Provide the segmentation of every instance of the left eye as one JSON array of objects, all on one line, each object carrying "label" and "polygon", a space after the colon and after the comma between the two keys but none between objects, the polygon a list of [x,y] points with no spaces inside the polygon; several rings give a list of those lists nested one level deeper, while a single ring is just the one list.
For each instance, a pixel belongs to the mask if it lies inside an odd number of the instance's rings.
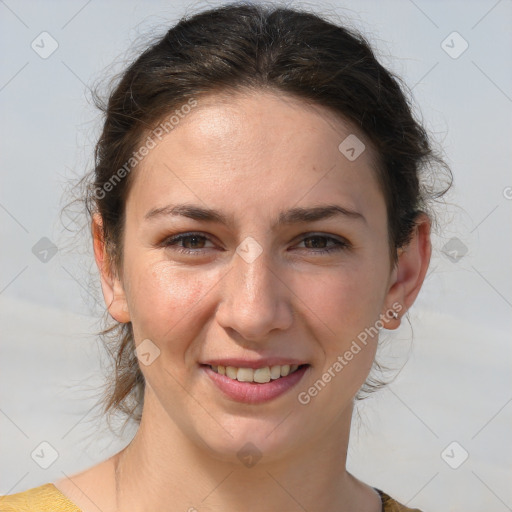
[{"label": "left eye", "polygon": [[[342,250],[348,248],[349,246],[348,242],[329,236],[323,235],[310,235],[312,236],[304,237],[300,243],[305,243],[305,245],[311,245],[314,247],[306,247],[309,249],[317,249],[312,252],[321,253],[325,253]],[[328,247],[328,243],[334,244]]]},{"label": "left eye", "polygon": [[[173,236],[166,239],[162,244],[164,247],[172,247],[173,249],[186,254],[200,254],[202,249],[208,249],[212,247],[205,247],[205,243],[211,240],[207,237],[198,233],[186,233]],[[305,243],[306,249],[316,254],[321,253],[328,253],[349,248],[350,244],[346,241],[335,238],[330,236],[314,234],[306,237],[303,237],[299,243]]]}]

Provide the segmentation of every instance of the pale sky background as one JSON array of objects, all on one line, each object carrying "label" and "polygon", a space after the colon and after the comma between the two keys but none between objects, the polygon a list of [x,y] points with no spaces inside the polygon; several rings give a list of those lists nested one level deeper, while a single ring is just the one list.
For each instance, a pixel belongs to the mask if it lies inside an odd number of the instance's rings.
[{"label": "pale sky background", "polygon": [[[396,382],[361,406],[363,427],[352,431],[350,466],[357,476],[411,505],[427,510],[512,510],[511,474],[512,354],[510,339],[512,298],[512,232],[511,227],[512,191],[512,1],[359,0],[306,3],[288,2],[290,6],[313,5],[320,14],[345,16],[375,44],[382,62],[399,74],[411,88],[423,120],[444,152],[455,176],[455,185],[440,218],[442,228],[436,236],[431,271],[411,313],[414,339],[408,362]],[[133,57],[132,44],[146,33],[161,34],[182,16],[221,2],[48,1],[0,0],[0,38],[3,60],[0,70],[1,145],[0,194],[0,229],[3,249],[0,254],[0,432],[0,494],[19,492],[93,465],[126,444],[130,436],[116,441],[111,434],[99,431],[89,414],[95,385],[101,382],[94,332],[103,303],[91,284],[96,280],[87,238],[73,240],[65,232],[57,215],[67,197],[62,195],[70,179],[89,169],[101,119],[90,103],[87,87],[123,68],[123,56]],[[49,442],[60,455],[48,469],[39,468],[29,454],[43,441]],[[34,255],[44,236],[56,246],[58,252],[45,263]],[[406,322],[395,335],[398,351],[406,352],[410,329]],[[44,36],[47,50],[58,43],[56,51],[43,59],[30,45]],[[446,244],[451,241],[468,252],[456,262],[447,257]],[[442,454],[446,448],[457,457],[469,456],[457,469],[450,468]]]}]

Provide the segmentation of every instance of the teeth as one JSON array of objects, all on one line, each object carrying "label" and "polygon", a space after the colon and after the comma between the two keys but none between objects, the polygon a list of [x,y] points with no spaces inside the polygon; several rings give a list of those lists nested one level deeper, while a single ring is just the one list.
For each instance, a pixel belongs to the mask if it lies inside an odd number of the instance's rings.
[{"label": "teeth", "polygon": [[275,365],[275,366],[270,367],[270,375],[272,380],[279,378],[281,375],[281,368],[279,365]]},{"label": "teeth", "polygon": [[290,372],[290,365],[283,365],[281,368],[281,376],[283,377],[287,376]]},{"label": "teeth", "polygon": [[237,378],[237,368],[231,366],[227,366],[226,369],[226,376],[232,379],[236,380]]},{"label": "teeth", "polygon": [[236,375],[236,379],[241,382],[249,382],[253,381],[254,373],[253,369],[247,368],[238,368],[237,374]]},{"label": "teeth", "polygon": [[218,366],[210,366],[214,371],[222,375],[225,375],[233,380],[237,380],[240,382],[247,382],[266,383],[288,375],[292,373],[298,369],[298,365],[294,364],[295,365],[277,365],[255,369],[242,367],[240,368],[229,366],[225,367],[220,365]]},{"label": "teeth", "polygon": [[[253,381],[259,383],[265,383],[270,382],[271,378],[270,372],[270,368],[268,366],[266,367],[257,369],[253,371]],[[240,373],[241,369],[239,369]]]}]

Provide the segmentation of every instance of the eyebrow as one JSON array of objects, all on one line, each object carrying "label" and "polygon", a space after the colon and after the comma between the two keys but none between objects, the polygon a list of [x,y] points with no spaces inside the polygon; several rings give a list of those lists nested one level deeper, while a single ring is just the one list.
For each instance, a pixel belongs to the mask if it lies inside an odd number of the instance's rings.
[{"label": "eyebrow", "polygon": [[[367,223],[365,217],[359,212],[334,204],[328,204],[309,207],[296,207],[279,213],[277,221],[273,226],[294,224],[312,222],[330,218],[337,216],[342,216],[349,219],[361,221]],[[149,210],[144,217],[148,221],[167,216],[182,216],[199,221],[213,222],[228,226],[234,224],[234,217],[225,214],[217,210],[196,205],[187,204],[169,205]]]}]

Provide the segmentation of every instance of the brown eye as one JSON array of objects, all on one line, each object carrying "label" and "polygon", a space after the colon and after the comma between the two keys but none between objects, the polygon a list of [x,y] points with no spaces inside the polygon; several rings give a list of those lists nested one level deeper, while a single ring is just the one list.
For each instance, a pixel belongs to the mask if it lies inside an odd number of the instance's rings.
[{"label": "brown eye", "polygon": [[203,249],[208,249],[211,247],[205,247],[205,243],[210,239],[203,235],[196,233],[186,233],[173,236],[168,238],[162,242],[162,246],[168,248],[187,254],[201,254]]},{"label": "brown eye", "polygon": [[185,236],[181,238],[181,240],[184,244],[185,246],[189,244],[190,244],[192,249],[203,248],[204,244],[205,237],[203,237],[196,235],[188,235],[190,236]]},{"label": "brown eye", "polygon": [[303,242],[307,249],[315,253],[328,253],[345,249],[350,246],[347,242],[330,236],[322,235],[311,235],[303,238],[301,243]]}]

